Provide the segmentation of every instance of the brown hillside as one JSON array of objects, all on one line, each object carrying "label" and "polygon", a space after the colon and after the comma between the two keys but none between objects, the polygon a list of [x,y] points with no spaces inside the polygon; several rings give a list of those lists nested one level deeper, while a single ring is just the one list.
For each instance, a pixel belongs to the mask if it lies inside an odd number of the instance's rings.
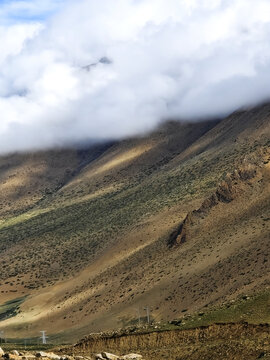
[{"label": "brown hillside", "polygon": [[73,340],[89,332],[124,326],[135,322],[138,307],[142,314],[147,304],[151,309],[151,317],[157,321],[173,319],[235,298],[240,294],[252,293],[269,286],[270,182],[270,104],[249,110],[235,113],[220,122],[206,122],[186,124],[171,122],[143,137],[124,140],[98,152],[93,156],[93,149],[83,153],[73,150],[40,153],[1,158],[2,167],[8,169],[2,176],[0,186],[4,186],[11,191],[0,194],[1,202],[5,204],[1,213],[0,238],[0,259],[2,266],[0,285],[1,303],[27,295],[16,316],[2,316],[1,327],[12,336],[33,336],[42,328],[60,336],[61,340]]}]

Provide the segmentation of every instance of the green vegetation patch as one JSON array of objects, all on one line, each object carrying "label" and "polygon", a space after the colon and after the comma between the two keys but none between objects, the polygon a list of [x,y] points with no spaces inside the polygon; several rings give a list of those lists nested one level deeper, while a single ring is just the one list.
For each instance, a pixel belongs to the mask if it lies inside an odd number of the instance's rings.
[{"label": "green vegetation patch", "polygon": [[25,295],[24,297],[16,298],[6,302],[4,304],[0,305],[0,321],[2,321],[8,319],[17,315],[18,314],[20,305],[25,301],[26,297]]},{"label": "green vegetation patch", "polygon": [[52,349],[53,345],[51,344],[39,344],[37,340],[35,339],[7,339],[7,342],[1,344],[2,349],[6,352],[8,352],[15,349],[18,351],[25,351],[23,350],[30,351],[47,351]]},{"label": "green vegetation patch", "polygon": [[[164,324],[162,324],[158,330],[164,331],[165,330],[172,330],[177,328],[188,329],[195,328],[201,326],[207,326],[216,323],[228,323],[247,322],[251,324],[259,324],[266,323],[270,324],[270,289],[252,296],[244,295],[235,301],[229,302],[219,307],[210,309],[204,312],[200,312],[193,315],[187,315],[180,319]],[[153,331],[157,331],[154,328]]]}]

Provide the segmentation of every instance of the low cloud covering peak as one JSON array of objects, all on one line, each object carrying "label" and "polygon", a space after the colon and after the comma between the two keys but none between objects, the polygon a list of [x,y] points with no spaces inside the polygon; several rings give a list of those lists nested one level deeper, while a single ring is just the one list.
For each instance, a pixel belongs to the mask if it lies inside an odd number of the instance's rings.
[{"label": "low cloud covering peak", "polygon": [[38,1],[14,1],[0,3],[0,31],[1,43],[0,66],[0,151],[4,152],[54,146],[94,139],[119,138],[150,129],[162,119],[171,118],[193,119],[223,116],[241,107],[268,99],[270,92],[270,6],[269,0],[206,0],[114,0],[44,1],[43,10],[39,10]]}]

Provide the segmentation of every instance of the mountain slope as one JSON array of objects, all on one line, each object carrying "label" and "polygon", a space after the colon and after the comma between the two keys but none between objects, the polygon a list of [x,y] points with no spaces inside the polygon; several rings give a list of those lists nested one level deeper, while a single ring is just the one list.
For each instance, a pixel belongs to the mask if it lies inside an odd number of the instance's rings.
[{"label": "mountain slope", "polygon": [[[92,148],[84,153],[73,150],[37,153],[32,155],[13,155],[14,168],[10,168],[10,157],[1,157],[1,163],[7,174],[0,185],[13,189],[22,175],[29,180],[23,184],[37,184],[32,197],[26,185],[21,186],[27,197],[10,192],[7,200],[1,192],[1,202],[16,200],[13,205],[7,205],[1,214],[0,235],[0,258],[2,266],[0,286],[1,302],[27,295],[18,315],[0,323],[12,336],[34,336],[40,329],[53,327],[51,334],[61,333],[61,339],[72,340],[88,332],[126,325],[133,322],[137,315],[147,304],[151,309],[151,316],[157,320],[167,320],[217,304],[243,293],[261,290],[269,285],[270,181],[269,153],[270,137],[270,104],[236,113],[221,121],[184,124],[172,122],[165,124],[154,132],[143,137],[124,140],[97,151]],[[169,242],[175,232],[179,236],[180,241]],[[42,164],[41,158],[47,164],[39,169],[36,164]],[[29,158],[36,161],[29,165]]]}]

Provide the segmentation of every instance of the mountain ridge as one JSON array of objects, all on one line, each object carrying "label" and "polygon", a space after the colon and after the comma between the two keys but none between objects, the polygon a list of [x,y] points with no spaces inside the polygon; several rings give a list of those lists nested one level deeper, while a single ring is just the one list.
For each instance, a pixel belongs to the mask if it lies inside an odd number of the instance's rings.
[{"label": "mountain ridge", "polygon": [[[269,285],[269,261],[265,261],[268,257],[270,191],[269,186],[270,104],[235,113],[220,121],[192,123],[171,122],[146,135],[92,148],[81,153],[74,149],[4,156],[0,158],[0,167],[5,170],[0,176],[0,200],[2,207],[0,214],[0,259],[2,266],[0,277],[1,303],[27,295],[17,315],[0,323],[11,335],[24,336],[34,334],[41,328],[52,328],[51,334],[62,334],[63,339],[79,338],[85,332],[104,330],[129,324],[136,316],[136,309],[150,305],[152,316],[158,321],[166,321],[181,315],[183,310],[191,313],[233,298],[244,292],[254,292]],[[215,203],[188,227],[188,237],[177,247],[168,247],[168,238],[181,225],[188,214],[201,208],[229,177],[232,188],[237,190],[238,194],[233,201]],[[243,180],[239,178],[239,171],[247,168],[255,169],[254,176]],[[65,329],[70,329],[66,336]]]}]

